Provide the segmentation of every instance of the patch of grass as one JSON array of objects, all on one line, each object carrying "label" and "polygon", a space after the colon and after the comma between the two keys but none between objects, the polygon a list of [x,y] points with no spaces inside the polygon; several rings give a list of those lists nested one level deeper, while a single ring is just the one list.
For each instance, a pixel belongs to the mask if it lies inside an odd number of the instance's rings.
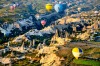
[{"label": "patch of grass", "polygon": [[73,62],[77,64],[87,65],[96,66],[100,66],[100,62],[92,60],[88,60],[78,59],[79,60],[74,59]]},{"label": "patch of grass", "polygon": [[91,41],[92,44],[100,44],[100,42],[97,42]]},{"label": "patch of grass", "polygon": [[87,53],[85,52],[89,52],[94,48],[88,48],[83,52]]},{"label": "patch of grass", "polygon": [[100,54],[100,52],[94,52],[94,54]]}]

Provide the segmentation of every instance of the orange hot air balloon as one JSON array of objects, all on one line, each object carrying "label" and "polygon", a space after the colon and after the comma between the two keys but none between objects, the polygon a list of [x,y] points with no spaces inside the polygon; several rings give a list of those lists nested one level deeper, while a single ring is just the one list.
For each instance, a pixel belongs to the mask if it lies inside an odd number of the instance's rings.
[{"label": "orange hot air balloon", "polygon": [[42,26],[44,26],[46,23],[46,21],[44,20],[41,21]]}]

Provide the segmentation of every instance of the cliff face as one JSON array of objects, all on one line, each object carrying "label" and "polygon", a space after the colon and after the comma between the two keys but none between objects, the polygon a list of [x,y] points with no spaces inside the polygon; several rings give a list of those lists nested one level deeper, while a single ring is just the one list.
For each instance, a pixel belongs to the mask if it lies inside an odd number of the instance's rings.
[{"label": "cliff face", "polygon": [[42,63],[42,66],[61,66],[61,64],[60,57],[56,56],[56,54],[52,53],[50,54],[49,54],[43,57],[41,57],[40,63]]},{"label": "cliff face", "polygon": [[[44,47],[40,50],[39,51],[38,55],[42,56],[41,57],[40,64],[41,62],[42,66],[64,66],[66,63],[66,61],[64,57],[68,57],[66,56],[70,54],[66,53],[70,51],[68,49],[61,46],[52,46],[50,47]],[[59,47],[59,48],[58,49],[58,47]]]},{"label": "cliff face", "polygon": [[40,64],[41,62],[42,66],[60,66],[61,64],[60,60],[59,62],[60,58],[54,53],[59,50],[57,49],[59,48],[57,48],[53,46],[51,47],[44,47],[38,51],[40,52],[37,54],[41,56]]},{"label": "cliff face", "polygon": [[76,36],[78,37],[75,38],[83,40],[88,40],[90,36],[91,35],[87,32],[84,33]]}]

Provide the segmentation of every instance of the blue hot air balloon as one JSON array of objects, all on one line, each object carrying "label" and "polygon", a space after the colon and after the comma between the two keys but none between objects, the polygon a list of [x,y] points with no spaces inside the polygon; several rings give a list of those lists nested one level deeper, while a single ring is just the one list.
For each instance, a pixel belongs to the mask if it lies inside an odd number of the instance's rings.
[{"label": "blue hot air balloon", "polygon": [[55,11],[58,12],[64,12],[64,9],[62,4],[56,4],[54,7]]},{"label": "blue hot air balloon", "polygon": [[50,0],[50,2],[55,2],[55,0]]},{"label": "blue hot air balloon", "polygon": [[66,3],[62,3],[63,9],[64,11],[67,7]]}]

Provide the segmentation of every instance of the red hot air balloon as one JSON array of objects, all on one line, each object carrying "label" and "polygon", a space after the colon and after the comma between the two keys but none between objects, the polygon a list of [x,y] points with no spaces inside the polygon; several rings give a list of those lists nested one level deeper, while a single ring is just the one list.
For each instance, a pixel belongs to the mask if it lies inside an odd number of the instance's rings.
[{"label": "red hot air balloon", "polygon": [[44,20],[41,21],[42,26],[44,26],[46,23],[46,21]]}]

